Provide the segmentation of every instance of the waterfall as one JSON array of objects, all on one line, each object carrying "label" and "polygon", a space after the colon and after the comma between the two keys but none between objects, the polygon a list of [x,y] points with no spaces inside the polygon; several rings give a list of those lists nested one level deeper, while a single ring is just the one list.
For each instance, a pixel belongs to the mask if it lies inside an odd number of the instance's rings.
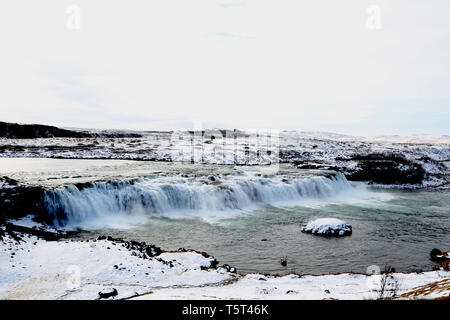
[{"label": "waterfall", "polygon": [[82,186],[71,185],[45,191],[45,204],[48,213],[55,226],[63,227],[73,225],[82,225],[84,221],[94,218],[109,217],[120,215],[126,216],[138,213],[146,215],[170,217],[174,213],[183,213],[188,216],[208,212],[220,212],[232,210],[249,210],[264,205],[285,205],[291,203],[301,204],[302,201],[314,199],[326,199],[353,188],[352,183],[348,182],[343,174],[338,173],[334,175],[290,178],[278,176],[264,177],[248,175],[228,177],[211,181],[206,178],[202,179],[190,179],[178,177],[144,178],[133,181],[105,182],[97,182]]}]

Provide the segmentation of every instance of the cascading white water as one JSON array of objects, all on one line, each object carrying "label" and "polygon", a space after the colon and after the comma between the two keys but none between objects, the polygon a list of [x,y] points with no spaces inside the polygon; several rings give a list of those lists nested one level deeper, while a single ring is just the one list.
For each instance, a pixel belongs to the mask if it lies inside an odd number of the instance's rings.
[{"label": "cascading white water", "polygon": [[352,184],[341,174],[326,176],[315,176],[307,178],[295,178],[287,179],[279,176],[265,177],[260,177],[248,175],[228,177],[214,182],[198,179],[189,179],[177,177],[151,178],[142,179],[132,182],[125,181],[117,182],[97,182],[83,188],[78,188],[72,185],[46,191],[45,200],[47,211],[56,226],[78,226],[91,219],[104,218],[121,215],[128,216],[139,214],[170,217],[175,214],[193,215],[234,210],[248,210],[261,205],[283,205],[315,199],[326,199],[353,188]]}]

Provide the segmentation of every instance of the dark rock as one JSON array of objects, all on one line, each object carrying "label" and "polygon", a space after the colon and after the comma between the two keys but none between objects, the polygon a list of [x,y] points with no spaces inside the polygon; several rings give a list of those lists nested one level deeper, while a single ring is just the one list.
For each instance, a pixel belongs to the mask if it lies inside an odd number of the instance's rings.
[{"label": "dark rock", "polygon": [[431,250],[430,255],[430,260],[431,260],[438,263],[442,263],[448,258],[446,257],[445,257],[442,251],[436,248],[435,248]]},{"label": "dark rock", "polygon": [[440,266],[439,265],[435,265],[432,267],[432,271],[436,271],[440,270]]},{"label": "dark rock", "polygon": [[262,281],[267,281],[267,279],[262,277],[261,277],[257,280]]},{"label": "dark rock", "polygon": [[237,271],[235,267],[232,267],[227,264],[225,264],[222,266],[220,266],[228,271],[226,272],[234,273],[238,272]]},{"label": "dark rock", "polygon": [[450,267],[450,256],[448,252],[443,252],[440,250],[436,248],[435,248],[431,250],[430,255],[430,260],[431,260],[440,264],[440,266],[436,265],[433,268],[433,270],[439,270],[441,269],[449,271]]},{"label": "dark rock", "polygon": [[145,254],[149,257],[153,257],[158,255],[163,252],[160,248],[153,245],[148,245],[144,242],[140,242],[132,240],[131,241],[127,241],[121,238],[114,238],[110,236],[98,236],[95,240],[106,240],[112,243],[117,244],[121,244],[128,249],[138,251],[131,254],[137,256],[139,252],[139,257],[145,258]]},{"label": "dark rock", "polygon": [[43,219],[47,218],[44,202],[45,191],[42,187],[21,185],[15,180],[3,176],[0,181],[8,184],[14,187],[4,188],[0,189],[0,223],[4,223],[6,217],[11,218],[18,219],[28,215],[34,215]]},{"label": "dark rock", "polygon": [[[62,239],[70,236],[76,234],[76,232],[51,232],[39,229],[36,229],[23,226],[15,225],[11,223],[7,223],[5,226],[5,231],[9,233],[16,241],[20,241],[21,239],[19,236],[15,235],[15,232],[33,235],[41,239],[48,241],[54,241]],[[34,244],[38,244],[35,241]]]},{"label": "dark rock", "polygon": [[100,299],[104,299],[116,296],[118,295],[118,291],[114,288],[110,288],[112,289],[105,289],[101,291],[98,293],[100,298]]},{"label": "dark rock", "polygon": [[373,153],[366,155],[355,155],[348,160],[358,161],[358,166],[354,171],[345,173],[348,180],[361,181],[384,184],[421,184],[426,177],[426,173],[421,164],[408,159],[402,155],[390,153]]},{"label": "dark rock", "polygon": [[18,243],[21,243],[19,242],[23,241],[21,237],[9,228],[5,228],[5,233],[7,234],[14,240]]}]

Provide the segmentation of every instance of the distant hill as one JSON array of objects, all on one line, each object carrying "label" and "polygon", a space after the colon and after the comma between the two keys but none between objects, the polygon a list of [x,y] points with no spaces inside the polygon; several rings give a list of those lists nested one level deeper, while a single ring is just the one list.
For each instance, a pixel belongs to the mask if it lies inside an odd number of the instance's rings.
[{"label": "distant hill", "polygon": [[0,138],[21,139],[46,138],[56,138],[60,137],[69,138],[93,138],[97,137],[102,138],[137,138],[142,136],[142,135],[135,133],[120,132],[100,133],[62,129],[54,126],[43,125],[39,124],[23,124],[0,122]]}]

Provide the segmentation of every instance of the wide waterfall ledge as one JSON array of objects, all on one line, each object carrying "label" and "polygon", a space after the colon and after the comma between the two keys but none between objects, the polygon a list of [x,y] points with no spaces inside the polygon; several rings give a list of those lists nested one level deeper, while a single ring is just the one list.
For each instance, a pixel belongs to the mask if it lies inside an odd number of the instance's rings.
[{"label": "wide waterfall ledge", "polygon": [[222,217],[233,211],[247,211],[266,205],[307,205],[315,202],[332,201],[343,201],[350,199],[369,197],[373,195],[362,186],[362,190],[347,181],[344,175],[340,173],[335,174],[305,177],[238,175],[214,178],[214,182],[205,178],[184,178],[177,176],[138,179],[133,181],[101,182],[90,183],[81,186],[71,185],[45,191],[45,201],[44,205],[48,214],[47,219],[53,226],[64,227],[81,226],[85,229],[91,222],[95,224],[100,218],[102,226],[106,222],[118,217],[129,218],[166,216],[171,218],[180,217],[205,216],[212,215]]},{"label": "wide waterfall ledge", "polygon": [[352,226],[346,222],[342,220],[334,218],[322,218],[310,222],[304,227],[300,230],[303,232],[326,236],[346,236],[352,234]]}]

